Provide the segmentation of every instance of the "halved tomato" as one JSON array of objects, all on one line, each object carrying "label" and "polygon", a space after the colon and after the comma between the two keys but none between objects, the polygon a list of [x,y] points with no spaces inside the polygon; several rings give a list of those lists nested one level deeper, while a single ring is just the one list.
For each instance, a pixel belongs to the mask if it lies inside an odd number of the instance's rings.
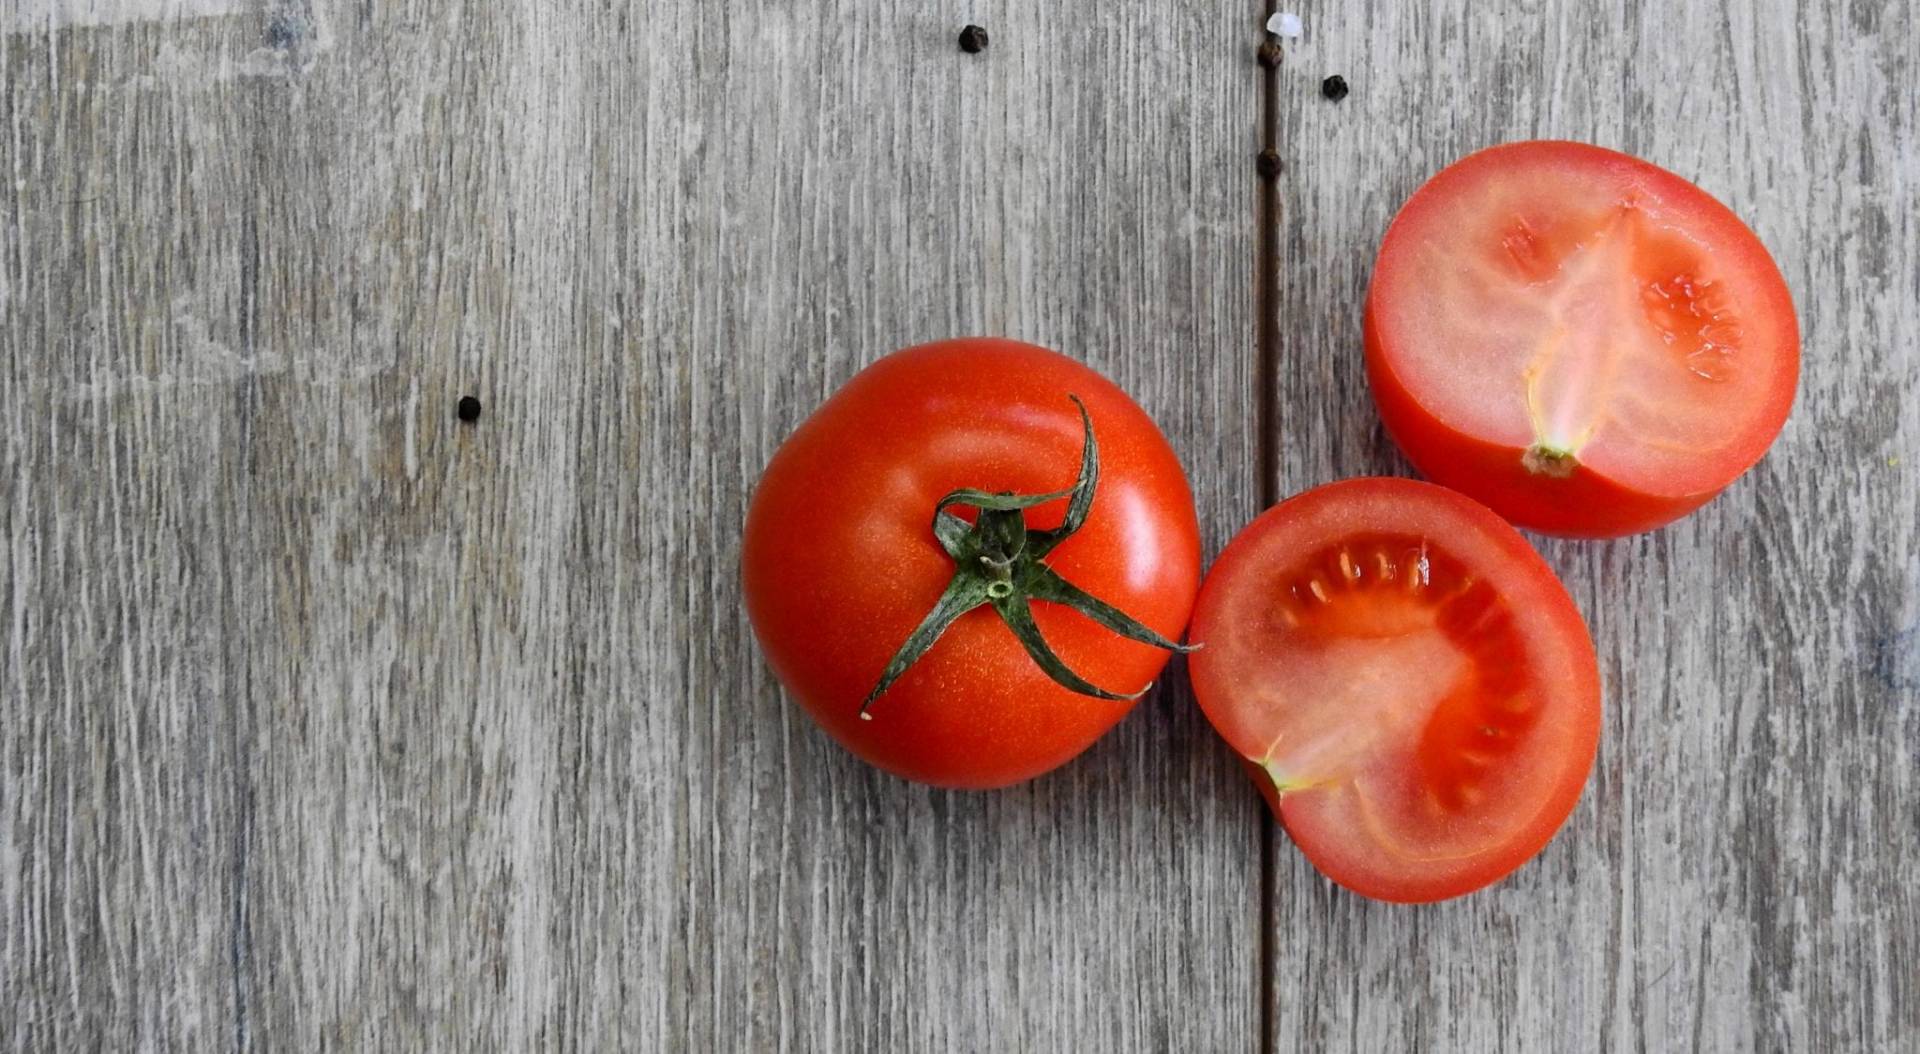
[{"label": "halved tomato", "polygon": [[1386,901],[1423,902],[1465,894],[1502,878],[1539,851],[1570,814],[1592,767],[1600,725],[1600,687],[1595,653],[1582,618],[1554,573],[1515,530],[1486,508],[1450,490],[1413,480],[1376,478],[1331,483],[1292,498],[1263,514],[1229,543],[1203,584],[1189,638],[1202,646],[1189,660],[1196,696],[1216,730],[1243,756],[1278,818],[1313,864],[1342,887]]},{"label": "halved tomato", "polygon": [[1572,142],[1523,142],[1480,151],[1442,170],[1410,198],[1384,235],[1364,313],[1370,386],[1388,430],[1425,476],[1480,500],[1518,525],[1588,538],[1628,534],[1661,526],[1708,501],[1759,460],[1782,428],[1794,398],[1799,368],[1799,334],[1790,292],[1766,248],[1731,210],[1681,177],[1624,154]]}]

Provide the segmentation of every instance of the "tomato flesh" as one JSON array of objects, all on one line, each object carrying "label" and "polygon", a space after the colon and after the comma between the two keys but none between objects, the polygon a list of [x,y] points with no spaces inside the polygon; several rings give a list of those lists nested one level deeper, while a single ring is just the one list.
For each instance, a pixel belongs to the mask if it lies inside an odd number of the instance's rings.
[{"label": "tomato flesh", "polygon": [[1432,479],[1479,498],[1518,524],[1560,533],[1593,536],[1629,533],[1662,524],[1710,499],[1760,458],[1790,411],[1798,374],[1799,337],[1790,296],[1777,267],[1753,233],[1719,202],[1678,176],[1625,155],[1577,143],[1534,142],[1483,150],[1440,172],[1407,202],[1383,241],[1365,312],[1369,374],[1386,424],[1416,465]]},{"label": "tomato flesh", "polygon": [[1341,885],[1382,900],[1423,901],[1458,895],[1496,881],[1539,850],[1568,816],[1591,767],[1600,722],[1597,664],[1584,623],[1549,568],[1514,530],[1485,508],[1443,488],[1407,480],[1370,479],[1331,483],[1271,509],[1232,542],[1204,583],[1191,635],[1205,646],[1189,660],[1197,697],[1216,729],[1248,760],[1281,821],[1312,862]]}]

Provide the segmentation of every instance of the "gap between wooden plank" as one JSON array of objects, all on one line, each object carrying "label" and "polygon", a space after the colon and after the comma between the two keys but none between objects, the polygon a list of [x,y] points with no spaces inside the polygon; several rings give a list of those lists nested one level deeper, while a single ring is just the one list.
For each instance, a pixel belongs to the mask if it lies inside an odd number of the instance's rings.
[{"label": "gap between wooden plank", "polygon": [[[1255,292],[1258,483],[1262,511],[1278,502],[1278,453],[1277,444],[1278,290],[1279,174],[1261,176],[1256,183],[1256,277]],[[1256,814],[1260,829],[1260,870],[1257,949],[1260,959],[1257,971],[1261,1052],[1271,1054],[1276,1050],[1273,932],[1276,861],[1275,824],[1263,806]],[[1278,63],[1261,66],[1261,152],[1278,151]],[[1277,0],[1267,0],[1262,27],[1277,13]],[[1279,43],[1270,33],[1263,39]]]}]

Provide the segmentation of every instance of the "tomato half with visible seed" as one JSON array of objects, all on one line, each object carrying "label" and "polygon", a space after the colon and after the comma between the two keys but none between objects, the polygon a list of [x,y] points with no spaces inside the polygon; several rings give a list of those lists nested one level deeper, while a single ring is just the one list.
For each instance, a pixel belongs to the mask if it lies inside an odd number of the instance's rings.
[{"label": "tomato half with visible seed", "polygon": [[1383,238],[1365,308],[1366,361],[1373,394],[1389,432],[1426,477],[1473,496],[1518,525],[1569,536],[1606,537],[1653,529],[1703,505],[1759,460],[1784,425],[1794,397],[1799,369],[1799,334],[1790,292],[1766,248],[1735,214],[1700,188],[1673,174],[1625,154],[1572,142],[1523,142],[1482,150],[1442,170],[1408,200]]},{"label": "tomato half with visible seed", "polygon": [[1298,495],[1261,515],[1230,543],[1204,581],[1191,628],[1191,676],[1198,700],[1215,728],[1241,756],[1289,834],[1319,871],[1350,890],[1386,901],[1425,902],[1461,895],[1497,881],[1539,852],[1571,813],[1593,764],[1600,725],[1600,686],[1595,652],[1583,620],[1559,580],[1523,537],[1491,511],[1454,491],[1412,480],[1375,478],[1332,483]]}]

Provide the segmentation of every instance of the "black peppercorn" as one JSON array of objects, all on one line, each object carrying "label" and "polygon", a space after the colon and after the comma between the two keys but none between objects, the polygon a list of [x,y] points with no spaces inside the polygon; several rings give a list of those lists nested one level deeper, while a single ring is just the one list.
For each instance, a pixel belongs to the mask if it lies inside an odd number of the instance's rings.
[{"label": "black peppercorn", "polygon": [[1278,43],[1270,40],[1260,45],[1257,51],[1257,59],[1260,66],[1267,69],[1274,69],[1280,65],[1282,58],[1282,49]]},{"label": "black peppercorn", "polygon": [[1338,102],[1345,98],[1349,93],[1349,86],[1342,76],[1335,74],[1324,79],[1321,86],[1321,93],[1328,100]]},{"label": "black peppercorn", "polygon": [[482,404],[475,396],[463,396],[457,403],[457,416],[461,421],[471,423],[477,421],[481,414]]},{"label": "black peppercorn", "polygon": [[978,53],[988,47],[989,39],[987,31],[982,27],[975,25],[967,25],[961,32],[959,38],[959,46],[962,51],[971,54]]},{"label": "black peppercorn", "polygon": [[1274,149],[1270,148],[1262,151],[1257,157],[1256,166],[1259,175],[1264,179],[1273,179],[1278,175],[1282,167],[1279,155]]}]

